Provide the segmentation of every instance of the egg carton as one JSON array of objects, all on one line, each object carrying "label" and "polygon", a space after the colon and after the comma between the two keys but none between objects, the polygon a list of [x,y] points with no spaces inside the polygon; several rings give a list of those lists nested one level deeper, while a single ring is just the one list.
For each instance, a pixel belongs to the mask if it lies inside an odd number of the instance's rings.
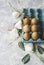
[{"label": "egg carton", "polygon": [[[27,8],[29,9],[23,9],[24,16],[28,15],[30,18],[35,18],[39,19],[39,23],[40,27],[39,30],[40,28],[41,32],[39,32],[39,36],[40,36],[37,40],[33,40],[31,37],[29,40],[25,40],[23,39],[23,35],[24,33],[22,29],[22,35],[21,36],[22,42],[27,43],[44,43],[44,9],[31,9]],[[22,19],[23,21],[23,18]]]}]

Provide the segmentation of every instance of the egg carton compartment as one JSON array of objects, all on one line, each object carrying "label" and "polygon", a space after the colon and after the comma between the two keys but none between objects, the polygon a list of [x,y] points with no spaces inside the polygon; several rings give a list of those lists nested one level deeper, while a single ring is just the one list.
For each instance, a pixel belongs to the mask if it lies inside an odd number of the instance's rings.
[{"label": "egg carton compartment", "polygon": [[[44,43],[44,9],[25,9],[23,10],[24,16],[28,16],[32,19],[33,18],[35,18],[39,20],[39,24],[38,22],[39,27],[38,31],[39,37],[37,40],[33,40],[31,37],[29,40],[25,40],[23,39],[23,35],[24,33],[22,28],[22,33],[21,38],[24,43]],[[31,30],[29,33],[30,34],[32,34]],[[23,21],[23,18],[22,19]]]},{"label": "egg carton compartment", "polygon": [[[21,38],[24,43],[37,43],[35,42],[39,43],[37,42],[42,43],[44,43],[44,39],[43,41],[40,37],[36,40],[34,40],[31,38],[28,40],[24,40],[23,36],[24,32],[22,32],[22,37]],[[32,33],[31,31],[30,34]],[[40,36],[40,31],[39,34]]]}]

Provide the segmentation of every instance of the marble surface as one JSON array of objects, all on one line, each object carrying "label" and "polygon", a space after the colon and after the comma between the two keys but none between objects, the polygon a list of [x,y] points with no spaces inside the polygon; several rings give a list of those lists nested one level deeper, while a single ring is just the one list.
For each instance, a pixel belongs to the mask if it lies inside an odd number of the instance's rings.
[{"label": "marble surface", "polygon": [[[8,1],[11,2],[16,9],[19,9],[22,10],[24,8],[30,7],[31,8],[31,7],[34,7],[34,8],[43,8],[44,7],[44,0],[39,0],[37,1],[37,0],[26,0],[26,1],[25,0],[20,0],[18,1],[18,0],[0,0],[0,65],[25,65],[21,62],[22,57],[26,54],[29,53],[31,54],[31,59],[30,62],[27,63],[26,65],[44,65],[44,63],[43,63],[39,60],[39,58],[37,58],[37,56],[35,54],[32,54],[29,52],[29,49],[27,49],[27,47],[29,47],[29,44],[24,45],[26,46],[26,51],[25,52],[23,51],[18,47],[18,42],[20,40],[20,38],[17,41],[14,41],[15,38],[16,38],[16,36],[18,36],[17,31],[15,29],[13,29],[14,27],[13,26],[15,22],[18,21],[19,19],[17,21],[14,16],[12,16],[12,12],[10,7],[8,3]],[[8,30],[8,28],[12,29],[12,31],[9,32]],[[39,44],[44,47],[44,44]],[[10,43],[13,41],[14,41],[11,45]],[[44,53],[43,56],[44,56]],[[21,3],[19,4],[19,3]],[[26,3],[24,4],[24,3]],[[20,6],[20,5],[22,5]],[[20,1],[20,2],[19,1]],[[19,3],[18,3],[19,2]],[[31,44],[31,43],[30,43]]]}]

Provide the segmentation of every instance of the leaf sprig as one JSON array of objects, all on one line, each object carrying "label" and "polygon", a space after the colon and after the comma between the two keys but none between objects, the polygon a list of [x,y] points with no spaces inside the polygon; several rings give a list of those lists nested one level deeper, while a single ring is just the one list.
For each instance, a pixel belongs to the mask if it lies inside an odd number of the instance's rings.
[{"label": "leaf sprig", "polygon": [[[32,50],[40,60],[41,61],[44,63],[44,58],[40,56],[38,56],[36,50],[39,50],[37,51],[41,54],[43,54],[44,52],[44,48],[40,46],[37,46],[37,49],[36,48],[36,44],[33,44],[33,49]],[[26,54],[22,59],[22,61],[25,65],[29,60],[30,62],[30,54]],[[21,40],[18,44],[18,45],[21,49],[25,51],[25,47],[23,42]]]},{"label": "leaf sprig", "polygon": [[31,55],[27,54],[22,58],[22,62],[25,64],[30,60],[30,56]]},{"label": "leaf sprig", "polygon": [[23,42],[20,41],[18,44],[18,45],[21,49],[25,51],[25,48]]},{"label": "leaf sprig", "polygon": [[44,53],[44,48],[40,46],[37,47],[39,53],[42,54]]}]

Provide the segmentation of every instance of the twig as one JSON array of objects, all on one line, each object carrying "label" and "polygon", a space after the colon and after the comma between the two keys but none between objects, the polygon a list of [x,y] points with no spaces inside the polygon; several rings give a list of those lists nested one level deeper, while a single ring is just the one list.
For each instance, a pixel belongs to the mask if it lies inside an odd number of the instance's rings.
[{"label": "twig", "polygon": [[40,56],[39,57],[35,51],[36,56],[44,63],[44,58]]},{"label": "twig", "polygon": [[12,4],[9,2],[8,3],[10,6],[13,12],[15,10],[16,12],[21,13],[20,11],[14,8]]}]

